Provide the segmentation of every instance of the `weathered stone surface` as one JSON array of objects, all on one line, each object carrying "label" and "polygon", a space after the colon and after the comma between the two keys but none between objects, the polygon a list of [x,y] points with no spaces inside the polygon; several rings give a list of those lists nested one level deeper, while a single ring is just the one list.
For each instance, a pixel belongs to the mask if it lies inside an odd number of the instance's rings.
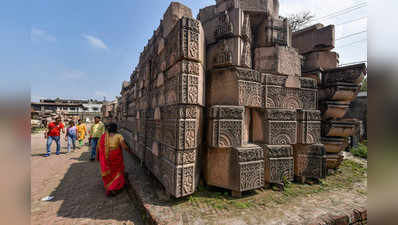
[{"label": "weathered stone surface", "polygon": [[277,74],[288,75],[301,76],[301,58],[298,54],[294,48],[277,46],[275,47],[266,47],[256,48],[254,51],[254,69],[261,72]]},{"label": "weathered stone surface", "polygon": [[335,101],[350,102],[355,99],[356,96],[360,89],[360,87],[358,86],[354,86],[346,84],[340,84],[342,85],[330,86],[320,90],[319,93],[319,100],[322,101]]},{"label": "weathered stone surface", "polygon": [[207,69],[210,70],[217,67],[238,66],[250,68],[252,67],[251,48],[251,43],[239,37],[235,37],[233,38],[223,39],[217,42],[216,44],[208,46],[207,51]]},{"label": "weathered stone surface", "polygon": [[339,63],[339,57],[338,53],[334,52],[326,51],[315,51],[317,52],[312,52],[308,54],[304,55],[304,62],[302,68],[303,71],[324,70],[328,70],[337,68]]},{"label": "weathered stone surface", "polygon": [[342,162],[344,158],[344,157],[341,151],[339,154],[327,154],[326,157],[327,165],[327,169],[337,169],[339,167]]},{"label": "weathered stone surface", "polygon": [[234,37],[239,37],[248,42],[252,42],[252,32],[250,24],[250,16],[239,8],[235,8],[228,11],[225,11],[212,16],[209,20],[208,18],[201,20],[203,27],[206,31],[205,33],[206,41],[207,45],[211,45],[215,43],[219,40]]},{"label": "weathered stone surface", "polygon": [[353,135],[355,131],[355,123],[358,121],[352,120],[342,120],[340,121],[324,121],[322,124],[322,136],[329,137],[348,137]]},{"label": "weathered stone surface", "polygon": [[299,31],[293,33],[292,38],[292,46],[298,50],[300,54],[304,54],[322,50],[332,50],[335,46],[335,29],[334,25],[332,25],[325,27],[321,24],[317,24]]},{"label": "weathered stone surface", "polygon": [[337,137],[322,137],[322,144],[324,144],[325,148],[327,153],[332,154],[337,154],[344,150],[346,139],[345,138]]},{"label": "weathered stone surface", "polygon": [[270,85],[265,85],[264,87],[265,107],[270,109],[274,108],[289,109],[317,109],[317,97],[318,91],[313,89],[298,89],[288,88]]},{"label": "weathered stone surface", "polygon": [[349,104],[345,103],[347,102],[329,101],[323,101],[320,105],[320,109],[322,113],[322,116],[323,120],[338,119],[340,119],[344,117],[349,108]]},{"label": "weathered stone surface", "polygon": [[322,73],[322,82],[324,86],[329,86],[333,85],[337,83],[344,83],[358,86],[361,83],[365,76],[367,72],[365,64],[358,64],[356,65],[348,66],[344,67],[340,67],[335,69],[327,70],[323,72]]},{"label": "weathered stone surface", "polygon": [[208,84],[207,89],[208,97],[207,102],[208,100],[209,105],[231,105],[253,107],[263,107],[264,96],[263,93],[263,85],[258,81],[261,81],[261,73],[248,69],[239,68],[233,67],[223,69],[213,70],[208,80]]},{"label": "weathered stone surface", "polygon": [[161,26],[163,30],[163,37],[167,37],[175,25],[179,22],[182,17],[187,17],[192,18],[192,12],[190,8],[180,3],[176,2],[171,2],[170,6],[168,8],[163,17],[163,22],[162,20]]},{"label": "weathered stone surface", "polygon": [[245,128],[243,119],[244,107],[222,106],[213,106],[210,110],[210,116],[212,117],[209,122],[208,140],[211,147],[218,148],[223,148],[241,146],[244,142],[244,130]]},{"label": "weathered stone surface", "polygon": [[237,148],[209,148],[207,154],[206,159],[205,178],[208,185],[226,188],[235,191],[239,192],[256,189],[264,186],[264,160],[263,149],[256,145],[247,145]]},{"label": "weathered stone surface", "polygon": [[[252,134],[254,144],[255,143],[261,143],[269,145],[288,145],[297,143],[297,131],[296,110],[291,110],[269,109],[262,111],[255,111],[253,114],[253,119],[254,121],[252,129],[253,129]],[[263,121],[262,123],[259,121]]]},{"label": "weathered stone surface", "polygon": [[294,163],[295,161],[294,169],[296,177],[313,178],[318,179],[326,177],[327,173],[326,160],[326,154],[324,145],[320,144],[305,145],[299,144],[294,146]]},{"label": "weathered stone surface", "polygon": [[256,41],[254,46],[255,48],[264,47],[270,47],[279,45],[282,46],[286,46],[291,47],[292,32],[289,24],[288,23],[287,19],[267,17],[261,24],[257,29],[256,34]]},{"label": "weathered stone surface", "polygon": [[321,122],[320,111],[316,110],[298,110],[297,113],[297,119],[298,123],[297,132],[297,143],[300,144],[314,144],[321,143]]},{"label": "weathered stone surface", "polygon": [[245,11],[247,11],[253,13],[264,13],[278,17],[279,15],[279,1],[277,0],[216,0],[216,11],[219,12],[223,12],[232,8],[240,8]]},{"label": "weathered stone surface", "polygon": [[261,145],[264,151],[265,165],[265,184],[281,184],[287,181],[293,181],[294,177],[294,169],[293,150],[292,146],[288,145]]}]

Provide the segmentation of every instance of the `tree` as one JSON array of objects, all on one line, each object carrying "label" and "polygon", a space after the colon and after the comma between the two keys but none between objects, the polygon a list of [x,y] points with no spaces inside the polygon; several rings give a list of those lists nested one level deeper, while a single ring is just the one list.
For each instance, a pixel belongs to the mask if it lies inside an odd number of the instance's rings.
[{"label": "tree", "polygon": [[368,87],[367,82],[367,78],[365,78],[362,83],[361,87],[361,91],[367,91],[368,89],[367,85]]},{"label": "tree", "polygon": [[301,29],[310,22],[314,17],[314,15],[309,11],[303,11],[301,12],[289,15],[287,18],[288,21],[291,27],[293,32],[297,31]]}]

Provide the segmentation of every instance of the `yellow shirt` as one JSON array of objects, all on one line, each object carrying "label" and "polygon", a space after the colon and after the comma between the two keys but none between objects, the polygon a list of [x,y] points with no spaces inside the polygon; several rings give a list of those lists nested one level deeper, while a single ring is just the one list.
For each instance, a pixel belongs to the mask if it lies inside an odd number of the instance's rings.
[{"label": "yellow shirt", "polygon": [[95,138],[100,138],[105,131],[105,127],[103,123],[101,122],[98,123],[93,125],[92,126],[90,130],[90,137]]},{"label": "yellow shirt", "polygon": [[78,138],[79,140],[83,140],[85,138],[85,134],[87,131],[86,125],[82,123],[83,124],[77,125],[78,134]]},{"label": "yellow shirt", "polygon": [[114,136],[109,135],[109,146],[110,150],[113,150],[118,148],[121,147],[121,144],[124,140],[123,136],[117,133],[117,134],[112,135]]}]

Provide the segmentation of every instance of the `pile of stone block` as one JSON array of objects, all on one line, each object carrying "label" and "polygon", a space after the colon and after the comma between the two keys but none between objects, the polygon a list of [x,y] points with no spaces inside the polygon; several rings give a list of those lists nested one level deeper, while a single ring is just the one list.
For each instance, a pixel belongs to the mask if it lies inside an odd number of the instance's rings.
[{"label": "pile of stone block", "polygon": [[356,97],[360,89],[360,85],[366,74],[366,68],[365,64],[352,65],[343,67],[338,67],[339,61],[339,55],[331,50],[335,47],[335,27],[332,25],[325,27],[321,24],[317,24],[307,28],[293,33],[292,44],[299,52],[303,57],[303,66],[302,68],[303,76],[312,78],[316,80],[319,88],[319,94],[318,99],[321,112],[322,122],[322,143],[326,146],[327,158],[327,169],[337,169],[343,160],[343,155],[342,151],[347,147],[348,143],[347,137],[353,136],[359,126],[360,121],[351,119],[343,119],[349,108],[350,104]]},{"label": "pile of stone block", "polygon": [[353,121],[341,120],[349,103],[356,95],[366,69],[363,65],[338,68],[338,54],[331,51],[334,47],[334,27],[317,25],[292,33],[287,19],[279,17],[279,0],[216,0],[216,4],[200,10],[197,20],[193,19],[189,8],[178,3],[172,3],[166,12],[163,19],[142,53],[138,64],[128,82],[124,81],[117,109],[117,119],[122,133],[134,153],[154,176],[162,183],[168,193],[176,197],[182,197],[194,193],[201,177],[206,184],[231,190],[233,196],[240,196],[242,192],[256,189],[273,184],[280,185],[293,180],[304,182],[309,179],[320,179],[326,176],[327,168],[337,167],[341,159],[339,154],[346,136],[350,134]]}]

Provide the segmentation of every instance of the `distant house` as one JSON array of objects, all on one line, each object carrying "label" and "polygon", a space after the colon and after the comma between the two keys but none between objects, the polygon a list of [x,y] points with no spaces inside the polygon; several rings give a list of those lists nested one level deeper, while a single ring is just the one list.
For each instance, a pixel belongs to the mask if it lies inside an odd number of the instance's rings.
[{"label": "distant house", "polygon": [[95,116],[102,116],[101,109],[103,102],[95,100],[75,100],[53,99],[47,99],[43,100],[40,100],[40,102],[32,102],[31,105],[32,113],[32,117],[36,117],[35,119],[41,118],[42,120],[48,118],[53,118],[57,116],[61,116],[65,119],[81,119],[91,121],[93,121]]}]

